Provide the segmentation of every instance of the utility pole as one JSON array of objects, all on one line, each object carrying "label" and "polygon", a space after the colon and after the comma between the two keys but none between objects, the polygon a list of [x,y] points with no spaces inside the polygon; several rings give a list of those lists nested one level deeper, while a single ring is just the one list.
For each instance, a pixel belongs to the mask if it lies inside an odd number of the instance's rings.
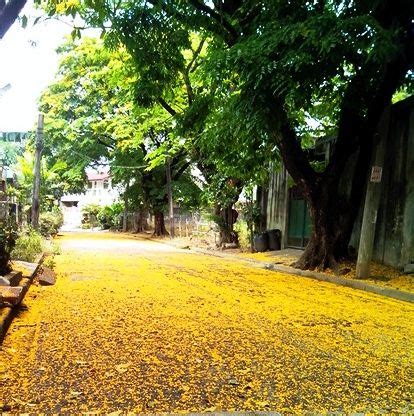
[{"label": "utility pole", "polygon": [[171,164],[170,159],[168,156],[166,163],[166,172],[167,190],[168,198],[169,214],[169,218],[170,238],[173,239],[174,237],[174,219],[173,202],[172,193],[171,172]]},{"label": "utility pole", "polygon": [[369,277],[370,273],[370,264],[372,256],[378,210],[380,201],[382,184],[382,177],[385,153],[388,135],[390,116],[390,109],[388,106],[384,112],[379,123],[376,135],[375,152],[370,172],[370,177],[367,186],[359,246],[356,271],[356,278],[361,279],[365,279]]},{"label": "utility pole", "polygon": [[38,124],[36,137],[35,154],[34,178],[33,189],[31,224],[34,229],[39,229],[39,222],[40,204],[39,200],[40,192],[41,170],[41,157],[43,149],[43,134],[44,118],[43,114],[39,114],[38,119]]},{"label": "utility pole", "polygon": [[125,232],[128,230],[128,221],[129,201],[128,195],[129,187],[129,181],[128,179],[124,196],[124,207],[123,220],[123,224],[122,231]]},{"label": "utility pole", "polygon": [[5,176],[3,174],[5,170],[5,158],[2,151],[0,149],[0,206],[0,225],[3,226],[5,221],[7,220],[8,213],[7,194],[7,180]]}]

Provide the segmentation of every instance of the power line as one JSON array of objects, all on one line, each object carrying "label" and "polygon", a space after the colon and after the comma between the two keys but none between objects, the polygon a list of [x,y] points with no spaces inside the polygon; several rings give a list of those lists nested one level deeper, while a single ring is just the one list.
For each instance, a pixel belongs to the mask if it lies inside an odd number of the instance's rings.
[{"label": "power line", "polygon": [[119,165],[112,165],[108,163],[104,164],[99,162],[95,159],[91,157],[71,149],[69,152],[76,154],[79,156],[83,157],[83,158],[93,162],[102,166],[107,166],[116,168],[133,169],[140,169],[148,167],[147,165],[137,165],[133,166]]}]

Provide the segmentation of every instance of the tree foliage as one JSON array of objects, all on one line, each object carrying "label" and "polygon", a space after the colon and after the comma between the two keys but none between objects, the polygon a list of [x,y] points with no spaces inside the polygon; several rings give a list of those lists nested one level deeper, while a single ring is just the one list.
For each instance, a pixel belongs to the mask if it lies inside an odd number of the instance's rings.
[{"label": "tree foliage", "polygon": [[[313,232],[308,246],[297,266],[307,268],[335,266],[336,262],[345,252],[363,193],[362,179],[366,177],[378,122],[395,93],[404,89],[413,76],[414,50],[414,3],[410,0],[371,0],[360,2],[338,0],[320,1],[229,0],[207,1],[200,0],[174,1],[169,0],[88,2],[79,0],[75,2],[47,2],[49,13],[79,13],[88,24],[107,29],[107,40],[124,44],[140,74],[135,95],[144,106],[160,103],[177,119],[177,125],[192,138],[191,149],[200,155],[200,166],[212,175],[217,168],[226,168],[219,176],[230,177],[232,171],[254,173],[255,161],[262,162],[262,153],[280,154],[286,168],[309,205],[313,222]],[[317,137],[336,136],[329,162],[324,166],[315,165],[310,147],[315,145]],[[206,41],[202,48],[203,59],[188,73],[185,51],[191,50],[194,36]],[[178,111],[168,100],[180,81],[186,86],[187,104]],[[180,104],[181,95],[174,94],[174,98]]]},{"label": "tree foliage", "polygon": [[162,215],[166,205],[166,189],[165,166],[168,157],[171,161],[174,181],[178,181],[189,167],[189,163],[178,139],[172,135],[173,120],[160,104],[155,104],[148,108],[139,105],[136,99],[137,74],[130,58],[123,47],[105,48],[102,41],[97,39],[84,39],[80,41],[69,41],[59,49],[62,57],[56,81],[44,93],[41,100],[41,107],[46,115],[46,134],[47,152],[57,160],[64,160],[68,167],[66,174],[79,179],[79,183],[74,180],[74,186],[83,187],[85,167],[106,165],[110,166],[114,181],[125,189],[125,197],[131,201],[131,207],[137,209],[150,209]]},{"label": "tree foliage", "polygon": [[[71,189],[71,185],[66,182],[64,172],[68,167],[63,161],[58,161],[54,163],[45,156],[41,162],[41,186],[40,191],[41,209],[47,211],[57,204],[61,196],[67,191]],[[17,173],[17,188],[9,190],[18,197],[19,202],[23,205],[30,206],[32,196],[34,177],[34,168],[35,160],[33,150],[29,143],[22,155],[17,156],[15,164],[13,168]]]}]

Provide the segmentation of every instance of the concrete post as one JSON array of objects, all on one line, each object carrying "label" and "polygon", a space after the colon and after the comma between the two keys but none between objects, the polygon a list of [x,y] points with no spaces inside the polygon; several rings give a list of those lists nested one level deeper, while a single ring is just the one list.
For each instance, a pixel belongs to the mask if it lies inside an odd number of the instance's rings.
[{"label": "concrete post", "polygon": [[124,196],[124,209],[123,218],[122,231],[124,232],[128,231],[128,222],[129,202],[128,193],[129,189],[129,179],[127,184]]},{"label": "concrete post", "polygon": [[169,216],[169,226],[170,238],[173,239],[174,237],[174,219],[173,202],[172,189],[171,168],[171,163],[169,158],[167,159],[166,168],[166,172],[167,192],[168,196]]},{"label": "concrete post", "polygon": [[414,273],[414,192],[414,182],[413,178],[414,172],[414,107],[410,113],[408,128],[408,135],[407,140],[408,144],[407,151],[407,162],[405,175],[406,183],[406,187],[405,204],[403,224],[403,242],[401,252],[401,261],[405,272],[410,273]]},{"label": "concrete post", "polygon": [[370,275],[370,262],[372,257],[377,217],[381,193],[382,183],[382,173],[388,133],[390,117],[390,108],[388,107],[384,112],[381,118],[375,137],[375,148],[370,173],[370,177],[367,186],[364,208],[360,239],[356,271],[356,278],[361,279],[367,279]]},{"label": "concrete post", "polygon": [[35,156],[34,177],[33,192],[31,220],[31,224],[34,229],[38,229],[39,225],[40,204],[39,199],[40,194],[41,168],[41,156],[43,149],[43,130],[44,118],[43,114],[39,114],[38,119],[38,123],[36,141]]}]

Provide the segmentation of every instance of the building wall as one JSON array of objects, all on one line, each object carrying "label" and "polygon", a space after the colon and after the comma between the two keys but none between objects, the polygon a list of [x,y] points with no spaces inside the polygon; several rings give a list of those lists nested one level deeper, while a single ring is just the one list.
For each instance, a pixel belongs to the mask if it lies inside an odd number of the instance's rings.
[{"label": "building wall", "polygon": [[110,205],[116,201],[119,197],[119,193],[117,189],[112,187],[111,179],[109,178],[107,181],[107,187],[104,187],[104,180],[96,180],[88,181],[88,185],[85,194],[81,194],[80,205],[83,206],[93,204],[102,205],[100,206]]},{"label": "building wall", "polygon": [[107,187],[104,186],[104,180],[97,179],[89,180],[84,194],[78,194],[64,195],[61,199],[61,206],[64,217],[64,224],[63,229],[72,229],[80,227],[82,218],[82,208],[87,205],[94,204],[102,206],[111,205],[119,199],[120,193],[118,189],[112,186],[111,178],[108,178]]},{"label": "building wall", "polygon": [[267,206],[266,225],[266,229],[279,229],[282,233],[282,248],[285,248],[287,241],[288,211],[289,202],[288,199],[288,182],[289,176],[285,168],[283,166],[280,171],[276,171],[272,165],[271,168]]},{"label": "building wall", "polygon": [[392,109],[389,133],[387,140],[382,185],[381,199],[378,214],[373,256],[375,260],[403,269],[408,264],[414,263],[414,98],[395,104]]}]

